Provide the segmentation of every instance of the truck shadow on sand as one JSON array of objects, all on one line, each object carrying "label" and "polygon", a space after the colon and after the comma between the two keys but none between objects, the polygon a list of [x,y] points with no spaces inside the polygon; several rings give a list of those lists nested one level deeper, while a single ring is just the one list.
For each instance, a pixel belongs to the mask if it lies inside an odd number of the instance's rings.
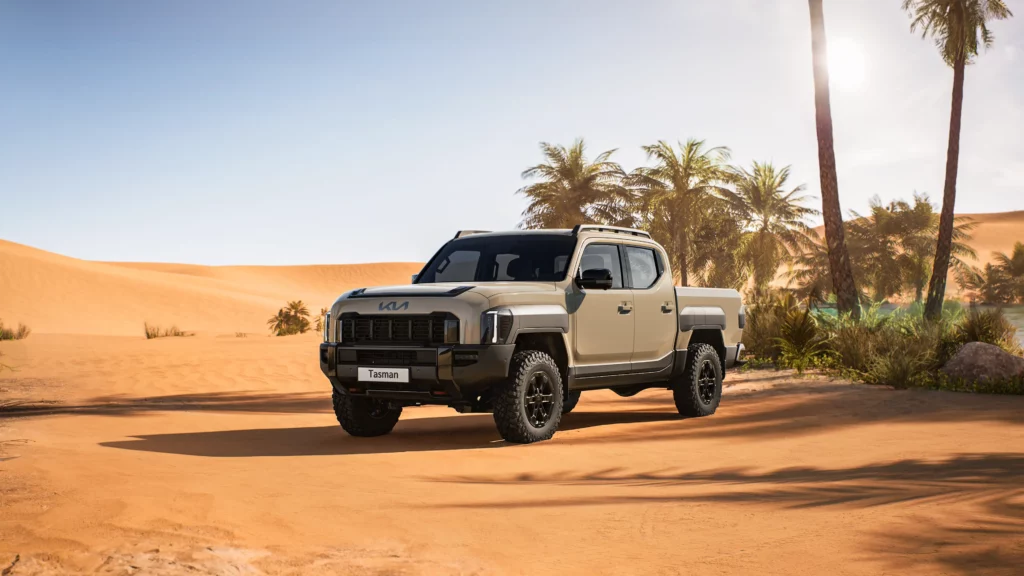
[{"label": "truck shadow on sand", "polygon": [[[747,468],[723,468],[707,470],[663,470],[641,471],[613,468],[582,473],[572,470],[507,476],[495,475],[455,475],[426,477],[422,480],[444,484],[537,487],[548,496],[516,499],[508,495],[525,493],[502,491],[502,499],[428,505],[433,507],[495,510],[528,508],[551,509],[582,506],[711,503],[751,506],[750,510],[827,508],[840,510],[889,509],[893,512],[878,512],[877,523],[868,535],[866,553],[889,564],[896,573],[916,573],[929,564],[937,573],[999,576],[1024,573],[1024,464],[1024,453],[959,454],[938,460],[909,459],[847,468],[794,467],[770,470]],[[913,514],[918,504],[931,504],[930,515]],[[604,487],[604,494],[595,496],[592,487]]]},{"label": "truck shadow on sand", "polygon": [[[435,417],[413,418],[400,421],[393,433],[377,438],[356,438],[347,435],[338,425],[231,430],[206,432],[140,435],[128,440],[99,443],[104,447],[215,458],[315,456],[368,454],[479,449],[515,446],[500,440],[491,414],[470,414]],[[603,426],[683,420],[675,413],[625,412],[588,412],[567,416],[560,427],[560,432]]]}]

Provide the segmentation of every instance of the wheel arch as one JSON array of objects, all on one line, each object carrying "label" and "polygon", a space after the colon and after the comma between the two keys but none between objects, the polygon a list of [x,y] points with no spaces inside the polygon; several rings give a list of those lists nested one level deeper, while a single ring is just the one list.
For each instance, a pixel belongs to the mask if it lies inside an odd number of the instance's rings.
[{"label": "wheel arch", "polygon": [[726,350],[723,333],[720,329],[704,328],[693,330],[688,345],[689,346],[696,344],[707,344],[712,346],[718,355],[721,366],[722,374],[725,375],[726,365]]},{"label": "wheel arch", "polygon": [[558,368],[562,381],[563,392],[568,393],[568,370],[569,366],[568,353],[563,333],[559,331],[551,331],[549,332],[541,332],[519,333],[515,340],[515,351],[534,350],[544,352],[553,358]]}]

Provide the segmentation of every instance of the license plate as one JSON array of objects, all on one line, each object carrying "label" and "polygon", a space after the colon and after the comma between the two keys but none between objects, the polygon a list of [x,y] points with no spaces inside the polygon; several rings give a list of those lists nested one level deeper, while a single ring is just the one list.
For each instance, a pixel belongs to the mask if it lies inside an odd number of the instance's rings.
[{"label": "license plate", "polygon": [[377,382],[384,382],[405,383],[409,382],[409,368],[374,368],[358,367],[358,381]]}]

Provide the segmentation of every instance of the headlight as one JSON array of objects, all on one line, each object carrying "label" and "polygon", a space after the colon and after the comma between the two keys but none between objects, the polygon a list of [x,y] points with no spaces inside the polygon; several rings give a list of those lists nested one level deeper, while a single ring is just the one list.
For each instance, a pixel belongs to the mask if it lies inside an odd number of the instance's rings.
[{"label": "headlight", "polygon": [[507,309],[495,309],[484,312],[481,317],[481,344],[506,344],[511,331],[513,316],[511,311]]},{"label": "headlight", "polygon": [[330,332],[331,318],[331,314],[332,313],[328,312],[323,320],[323,338],[324,342],[330,341]]}]

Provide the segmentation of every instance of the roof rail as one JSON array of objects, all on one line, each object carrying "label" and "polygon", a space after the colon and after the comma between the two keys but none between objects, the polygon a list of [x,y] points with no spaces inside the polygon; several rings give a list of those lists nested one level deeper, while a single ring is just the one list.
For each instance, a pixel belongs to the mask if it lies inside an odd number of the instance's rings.
[{"label": "roof rail", "polygon": [[601,225],[583,224],[577,224],[572,231],[572,235],[575,236],[579,234],[579,232],[586,230],[593,230],[603,232],[608,232],[624,234],[647,238],[651,238],[651,236],[648,232],[636,229],[622,227]]},{"label": "roof rail", "polygon": [[457,232],[454,238],[455,239],[461,238],[467,236],[477,234],[488,233],[491,231],[479,230],[461,230]]}]

